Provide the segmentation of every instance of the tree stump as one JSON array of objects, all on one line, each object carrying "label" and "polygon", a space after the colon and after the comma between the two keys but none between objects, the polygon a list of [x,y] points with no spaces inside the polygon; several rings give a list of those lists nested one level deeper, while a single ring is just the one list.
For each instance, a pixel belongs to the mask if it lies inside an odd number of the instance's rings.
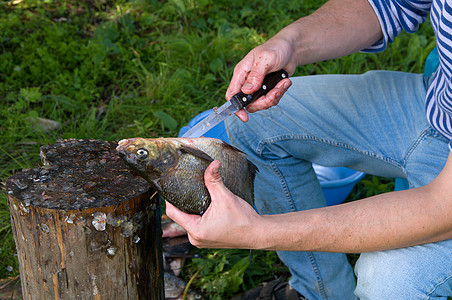
[{"label": "tree stump", "polygon": [[13,230],[16,243],[24,299],[164,299],[163,271],[159,200],[158,195],[145,180],[135,175],[116,153],[117,142],[105,142],[93,140],[79,140],[72,139],[59,141],[55,145],[41,147],[42,167],[24,170],[7,179],[7,190]]}]

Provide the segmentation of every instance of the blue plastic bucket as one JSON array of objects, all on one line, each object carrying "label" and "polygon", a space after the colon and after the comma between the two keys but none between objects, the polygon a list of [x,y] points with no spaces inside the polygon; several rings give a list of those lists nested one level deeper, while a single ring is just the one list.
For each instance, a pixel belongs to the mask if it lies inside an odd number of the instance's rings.
[{"label": "blue plastic bucket", "polygon": [[[318,177],[328,206],[340,204],[347,198],[353,188],[365,175],[364,173],[343,167],[326,167],[314,164],[313,165],[314,169]],[[229,140],[225,128],[224,122],[222,122],[214,127],[205,134],[203,135],[206,137],[217,138],[229,143]],[[192,127],[203,119],[214,110],[207,110],[194,117],[188,124],[180,129],[179,136],[181,136]]]},{"label": "blue plastic bucket", "polygon": [[327,167],[313,164],[313,168],[316,173],[322,188],[326,201],[329,206],[338,204],[343,203],[350,193],[355,185],[365,176],[365,173],[357,171],[344,167]]}]

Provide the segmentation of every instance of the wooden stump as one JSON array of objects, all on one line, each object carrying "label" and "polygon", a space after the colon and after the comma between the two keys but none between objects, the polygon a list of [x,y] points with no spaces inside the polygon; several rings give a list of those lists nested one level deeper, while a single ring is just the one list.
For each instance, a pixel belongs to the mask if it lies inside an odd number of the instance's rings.
[{"label": "wooden stump", "polygon": [[24,299],[164,299],[162,254],[159,197],[147,182],[131,172],[129,168],[117,155],[115,149],[117,143],[92,140],[70,140],[61,140],[54,145],[41,147],[42,167],[24,170],[10,177],[7,181],[7,191],[12,223],[17,250]]}]

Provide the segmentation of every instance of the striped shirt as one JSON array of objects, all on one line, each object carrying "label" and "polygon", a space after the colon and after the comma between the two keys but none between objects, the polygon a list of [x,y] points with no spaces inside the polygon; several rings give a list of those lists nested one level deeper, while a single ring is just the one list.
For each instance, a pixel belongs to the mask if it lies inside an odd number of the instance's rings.
[{"label": "striped shirt", "polygon": [[[452,141],[452,28],[452,0],[368,0],[376,13],[381,25],[383,33],[383,39],[364,51],[373,52],[382,51],[402,30],[411,33],[417,30],[420,24],[424,22],[430,12],[431,23],[436,37],[439,60],[439,66],[432,79],[426,97],[426,113],[427,119],[431,125],[435,129],[450,141]],[[448,147],[452,148],[450,142]]]}]

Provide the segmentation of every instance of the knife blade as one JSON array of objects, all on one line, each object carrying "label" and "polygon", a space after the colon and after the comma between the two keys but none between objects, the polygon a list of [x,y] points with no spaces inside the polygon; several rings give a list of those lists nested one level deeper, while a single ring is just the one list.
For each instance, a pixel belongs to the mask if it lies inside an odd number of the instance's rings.
[{"label": "knife blade", "polygon": [[195,125],[182,135],[182,137],[199,137],[217,125],[236,112],[245,107],[269,92],[272,89],[282,80],[288,77],[288,73],[284,70],[280,70],[278,71],[267,74],[260,89],[252,94],[245,94],[240,92],[231,97],[231,99],[221,106],[221,107],[214,109],[212,113]]}]

